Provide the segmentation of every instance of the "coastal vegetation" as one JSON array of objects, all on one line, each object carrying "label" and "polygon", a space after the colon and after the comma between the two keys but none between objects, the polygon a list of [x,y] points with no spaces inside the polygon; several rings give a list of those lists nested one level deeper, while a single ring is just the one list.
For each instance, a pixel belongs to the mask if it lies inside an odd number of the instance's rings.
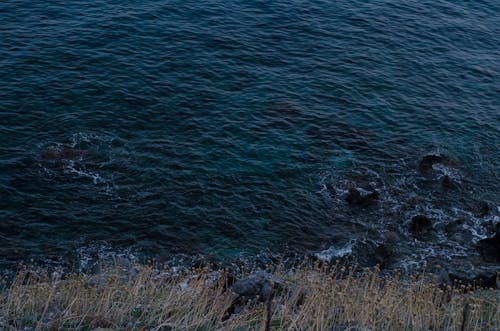
[{"label": "coastal vegetation", "polygon": [[22,266],[15,276],[4,280],[1,293],[0,310],[0,329],[5,330],[246,330],[498,330],[500,326],[500,295],[498,289],[477,287],[456,282],[448,285],[433,281],[433,275],[425,272],[414,276],[382,273],[377,267],[363,270],[338,263],[333,265],[314,263],[304,263],[298,267],[269,266],[266,270],[252,271],[224,269],[208,265],[197,268],[162,268],[140,265],[106,267],[96,274],[64,274]]}]

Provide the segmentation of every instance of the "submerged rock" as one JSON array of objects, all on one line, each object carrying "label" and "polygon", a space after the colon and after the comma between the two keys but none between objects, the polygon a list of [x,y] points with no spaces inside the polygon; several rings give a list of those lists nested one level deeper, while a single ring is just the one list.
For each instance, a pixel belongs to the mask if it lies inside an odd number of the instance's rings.
[{"label": "submerged rock", "polygon": [[430,219],[425,216],[421,215],[417,215],[412,218],[410,225],[410,231],[417,235],[424,234],[428,232],[432,229],[432,223]]},{"label": "submerged rock", "polygon": [[290,101],[283,101],[279,102],[274,102],[269,105],[268,109],[270,112],[275,114],[280,117],[287,116],[303,116],[304,112],[301,107],[300,107],[296,104]]},{"label": "submerged rock", "polygon": [[368,191],[363,189],[355,188],[350,188],[347,195],[346,195],[345,199],[349,204],[360,205],[366,206],[375,202],[378,201],[380,195],[379,194],[376,190]]},{"label": "submerged rock", "polygon": [[440,164],[445,166],[454,167],[458,166],[459,162],[451,157],[443,154],[428,154],[423,157],[420,161],[418,165],[418,170],[424,173],[430,172],[435,164]]},{"label": "submerged rock", "polygon": [[43,161],[54,162],[66,160],[79,160],[90,157],[92,155],[88,151],[79,149],[72,148],[56,147],[50,147],[46,151],[42,153],[41,158]]}]

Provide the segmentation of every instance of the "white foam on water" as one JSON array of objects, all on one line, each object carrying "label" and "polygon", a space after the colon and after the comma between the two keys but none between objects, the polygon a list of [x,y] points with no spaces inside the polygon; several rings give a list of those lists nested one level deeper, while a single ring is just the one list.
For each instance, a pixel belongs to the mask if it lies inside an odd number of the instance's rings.
[{"label": "white foam on water", "polygon": [[448,167],[439,163],[437,163],[432,165],[432,168],[439,173],[438,178],[439,179],[441,179],[446,176],[460,184],[461,182],[462,184],[462,177],[458,169]]},{"label": "white foam on water", "polygon": [[40,163],[38,163],[37,166],[37,174],[42,178],[46,180],[52,180],[56,177],[56,173],[52,170],[45,167]]},{"label": "white foam on water", "polygon": [[69,147],[74,148],[79,147],[82,143],[93,144],[91,143],[104,144],[109,144],[113,142],[116,138],[114,136],[105,134],[100,134],[89,132],[79,132],[72,134],[69,143]]},{"label": "white foam on water", "polygon": [[83,245],[77,248],[76,251],[78,267],[79,272],[84,273],[91,270],[95,266],[112,266],[123,265],[121,266],[131,265],[138,260],[137,254],[132,248],[128,248],[119,250],[115,249],[108,243],[104,241],[94,242],[87,245]]},{"label": "white foam on water", "polygon": [[76,167],[75,165],[75,161],[71,160],[70,159],[67,163],[66,167],[64,169],[64,173],[69,174],[74,174],[80,177],[83,177],[92,179],[93,184],[97,185],[98,184],[105,183],[106,181],[101,177],[99,173],[87,170],[85,168],[81,167]]},{"label": "white foam on water", "polygon": [[316,253],[314,255],[317,259],[322,261],[329,262],[329,263],[335,258],[342,258],[351,255],[353,251],[353,245],[351,242],[341,247],[332,246],[327,249],[324,250]]},{"label": "white foam on water", "polygon": [[464,229],[468,230],[472,235],[473,239],[473,242],[477,242],[480,240],[487,238],[486,230],[484,227],[477,224],[475,226],[471,226],[471,225],[464,223],[466,224],[463,224]]},{"label": "white foam on water", "polygon": [[[393,244],[402,252],[391,264],[392,267],[415,271],[432,261],[440,261],[451,270],[462,261],[471,261],[477,252],[474,246],[480,240],[491,236],[485,224],[486,220],[494,226],[500,221],[500,206],[492,204],[488,217],[478,217],[461,204],[454,204],[441,203],[439,199],[446,199],[446,194],[438,195],[438,182],[447,176],[454,182],[464,184],[463,173],[458,169],[438,164],[434,166],[436,188],[430,190],[428,195],[424,194],[426,189],[419,186],[419,174],[415,171],[408,170],[406,174],[398,175],[386,178],[373,171],[368,170],[353,173],[361,176],[361,185],[356,184],[356,176],[351,179],[336,173],[323,174],[319,183],[321,188],[318,193],[322,194],[341,214],[344,210],[349,217],[350,222],[355,223],[359,221],[358,217],[353,207],[348,205],[344,198],[349,188],[355,185],[359,191],[374,189],[380,194],[377,204],[373,204],[367,211],[372,215],[380,214],[379,221],[374,220],[369,223],[375,228],[379,226],[396,226],[401,235],[408,239]],[[410,232],[408,224],[415,215],[424,215],[432,220],[433,230],[428,236],[417,238]],[[335,259],[354,254],[352,245],[334,246],[318,252],[313,255],[320,260],[328,262]],[[445,229],[446,225],[459,219],[465,220],[454,233],[448,233]],[[367,233],[365,238],[369,239],[371,234]]]}]

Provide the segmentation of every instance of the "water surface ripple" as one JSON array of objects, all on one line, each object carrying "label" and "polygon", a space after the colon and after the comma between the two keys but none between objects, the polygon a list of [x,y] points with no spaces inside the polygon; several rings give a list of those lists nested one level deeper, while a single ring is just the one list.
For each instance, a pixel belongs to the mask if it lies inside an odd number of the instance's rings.
[{"label": "water surface ripple", "polygon": [[[222,257],[266,251],[314,251],[356,243],[358,248],[383,243],[388,232],[398,236],[396,265],[438,258],[453,262],[478,256],[473,244],[490,234],[487,226],[499,222],[500,128],[500,5],[495,0],[475,1],[231,1],[42,1],[8,0],[0,3],[0,253],[5,260],[16,260],[33,256],[54,258],[102,241],[119,249],[127,247],[162,256],[177,252],[210,254]],[[458,168],[437,169],[430,178],[416,171],[419,158],[429,153],[444,153],[459,161]],[[351,206],[345,200],[345,194],[352,185],[371,185],[381,194],[378,202],[369,206]],[[408,230],[410,218],[423,213],[434,221],[434,233],[431,239],[415,238]],[[466,220],[459,237],[451,237],[442,229],[457,218]],[[486,215],[475,213],[478,202],[490,206]],[[447,175],[454,187],[443,189],[440,182]]]}]

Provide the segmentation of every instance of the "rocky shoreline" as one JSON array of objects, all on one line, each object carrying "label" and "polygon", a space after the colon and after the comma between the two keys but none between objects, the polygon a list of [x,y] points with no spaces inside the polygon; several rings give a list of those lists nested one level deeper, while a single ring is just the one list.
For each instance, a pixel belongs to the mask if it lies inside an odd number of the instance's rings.
[{"label": "rocky shoreline", "polygon": [[[408,274],[418,272],[424,268],[431,270],[437,265],[444,281],[458,280],[468,284],[482,284],[486,287],[494,287],[496,276],[500,270],[500,212],[494,203],[477,198],[474,194],[474,186],[468,178],[460,161],[441,152],[431,152],[419,159],[409,181],[419,193],[414,193],[411,187],[397,186],[372,172],[354,172],[342,181],[325,181],[322,193],[348,216],[352,214],[356,223],[366,215],[380,216],[383,221],[379,224],[363,224],[358,231],[365,231],[364,237],[354,237],[348,241],[332,239],[332,245],[305,252],[294,250],[281,254],[263,253],[243,258],[231,258],[229,263],[245,265],[250,269],[279,261],[289,261],[290,265],[302,260],[304,255],[322,262],[331,262],[341,259],[353,266],[370,267],[377,265],[385,272],[400,270]],[[133,261],[135,257],[128,257],[117,248],[110,248],[105,254],[95,251],[87,252],[85,257],[38,260],[42,265],[52,265],[61,269],[86,273],[93,268],[83,264],[94,264],[103,259],[113,260],[122,259]],[[150,255],[161,263],[180,266],[188,264],[188,268],[199,264],[196,260],[210,259],[215,263],[220,263],[222,259],[194,254],[173,254],[169,257],[157,259],[154,255]],[[50,149],[43,157],[51,161],[63,157],[81,157],[85,154],[79,150]],[[4,269],[12,271],[21,259],[7,249],[2,249]],[[0,234],[7,236],[15,235],[20,231],[13,223],[0,224]],[[448,215],[444,218],[439,218],[445,210],[457,209],[461,210],[456,217]],[[446,202],[448,198],[454,200],[453,204]],[[146,252],[137,256],[149,256]],[[437,204],[428,208],[427,204]]]},{"label": "rocky shoreline", "polygon": [[375,214],[386,220],[383,227],[367,234],[368,240],[358,240],[355,246],[351,244],[328,248],[316,255],[321,259],[327,261],[350,254],[361,265],[372,266],[377,264],[384,269],[404,269],[411,272],[425,266],[440,265],[447,279],[457,279],[469,283],[483,282],[487,286],[493,285],[497,274],[500,270],[500,219],[498,207],[491,202],[479,199],[473,194],[475,187],[467,176],[460,161],[441,152],[433,152],[423,156],[416,164],[415,172],[408,180],[407,187],[403,186],[404,190],[385,182],[376,174],[368,172],[361,172],[337,184],[325,183],[325,193],[337,201],[337,206],[344,204],[347,211],[353,213],[360,219],[365,215]]}]

